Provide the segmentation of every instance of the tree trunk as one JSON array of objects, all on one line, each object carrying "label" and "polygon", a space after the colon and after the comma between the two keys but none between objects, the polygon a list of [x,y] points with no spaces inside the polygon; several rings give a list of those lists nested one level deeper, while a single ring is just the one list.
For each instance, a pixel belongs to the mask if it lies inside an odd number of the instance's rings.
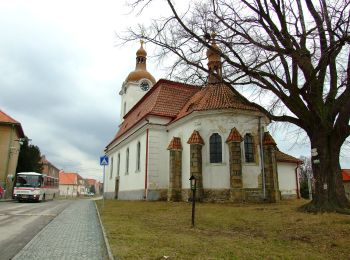
[{"label": "tree trunk", "polygon": [[350,204],[345,195],[344,185],[343,184],[339,160],[340,150],[342,142],[339,136],[335,133],[330,134],[325,130],[318,128],[310,137],[312,150],[313,148],[315,153],[312,153],[312,168],[315,181],[314,186],[314,193],[313,200],[308,204],[303,207],[308,211],[315,212],[337,212],[350,214]]}]

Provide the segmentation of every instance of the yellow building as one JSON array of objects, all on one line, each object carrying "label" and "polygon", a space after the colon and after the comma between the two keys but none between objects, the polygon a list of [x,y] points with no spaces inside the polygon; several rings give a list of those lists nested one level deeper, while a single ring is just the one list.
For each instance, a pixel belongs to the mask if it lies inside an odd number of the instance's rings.
[{"label": "yellow building", "polygon": [[4,189],[10,185],[10,178],[15,176],[18,159],[20,148],[20,139],[25,137],[21,124],[17,121],[2,111],[0,109],[0,184]]}]

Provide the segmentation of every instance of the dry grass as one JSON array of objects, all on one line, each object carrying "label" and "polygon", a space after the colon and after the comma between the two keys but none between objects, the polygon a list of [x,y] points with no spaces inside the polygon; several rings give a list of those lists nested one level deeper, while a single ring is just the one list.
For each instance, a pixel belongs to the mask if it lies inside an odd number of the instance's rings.
[{"label": "dry grass", "polygon": [[162,256],[169,256],[169,259],[307,259],[350,259],[350,216],[331,213],[313,215],[296,211],[305,201],[293,201],[276,204],[246,204],[242,205],[228,204],[196,204],[196,226],[193,230],[190,226],[191,220],[191,203],[179,203],[105,200],[105,207],[101,209],[101,201],[97,202],[99,206],[102,218],[113,254],[118,259],[166,259]]}]

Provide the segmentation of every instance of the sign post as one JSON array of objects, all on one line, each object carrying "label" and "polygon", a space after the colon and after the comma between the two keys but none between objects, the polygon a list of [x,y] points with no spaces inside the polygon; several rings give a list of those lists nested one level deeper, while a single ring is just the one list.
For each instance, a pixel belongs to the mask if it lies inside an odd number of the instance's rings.
[{"label": "sign post", "polygon": [[102,193],[103,197],[103,208],[104,206],[104,200],[105,194],[104,196],[106,187],[105,180],[105,166],[108,165],[108,159],[109,159],[107,155],[103,155],[105,156],[101,156],[100,159],[100,165],[103,166],[103,195]]}]

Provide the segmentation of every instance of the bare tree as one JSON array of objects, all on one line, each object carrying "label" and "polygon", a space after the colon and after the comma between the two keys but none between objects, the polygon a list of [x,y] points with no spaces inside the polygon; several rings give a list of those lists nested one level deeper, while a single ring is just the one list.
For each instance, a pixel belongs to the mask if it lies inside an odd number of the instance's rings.
[{"label": "bare tree", "polygon": [[[315,191],[314,198],[305,208],[311,211],[348,211],[350,206],[345,194],[340,172],[339,156],[341,147],[350,134],[350,81],[350,51],[349,16],[350,9],[348,0],[314,0],[227,0],[189,1],[187,10],[177,11],[175,0],[165,0],[172,11],[171,16],[153,21],[149,27],[131,28],[125,36],[118,36],[124,41],[142,38],[159,46],[158,58],[162,59],[169,54],[175,55],[176,60],[170,69],[170,76],[178,80],[197,82],[206,80],[207,71],[205,56],[206,49],[210,48],[222,56],[225,79],[239,95],[238,90],[246,91],[258,97],[263,110],[270,116],[272,120],[293,123],[307,132],[313,150],[312,167],[315,179]],[[147,8],[152,0],[139,0],[132,3],[133,8]],[[211,32],[216,34],[215,38],[220,49],[213,49],[209,41]]]}]

